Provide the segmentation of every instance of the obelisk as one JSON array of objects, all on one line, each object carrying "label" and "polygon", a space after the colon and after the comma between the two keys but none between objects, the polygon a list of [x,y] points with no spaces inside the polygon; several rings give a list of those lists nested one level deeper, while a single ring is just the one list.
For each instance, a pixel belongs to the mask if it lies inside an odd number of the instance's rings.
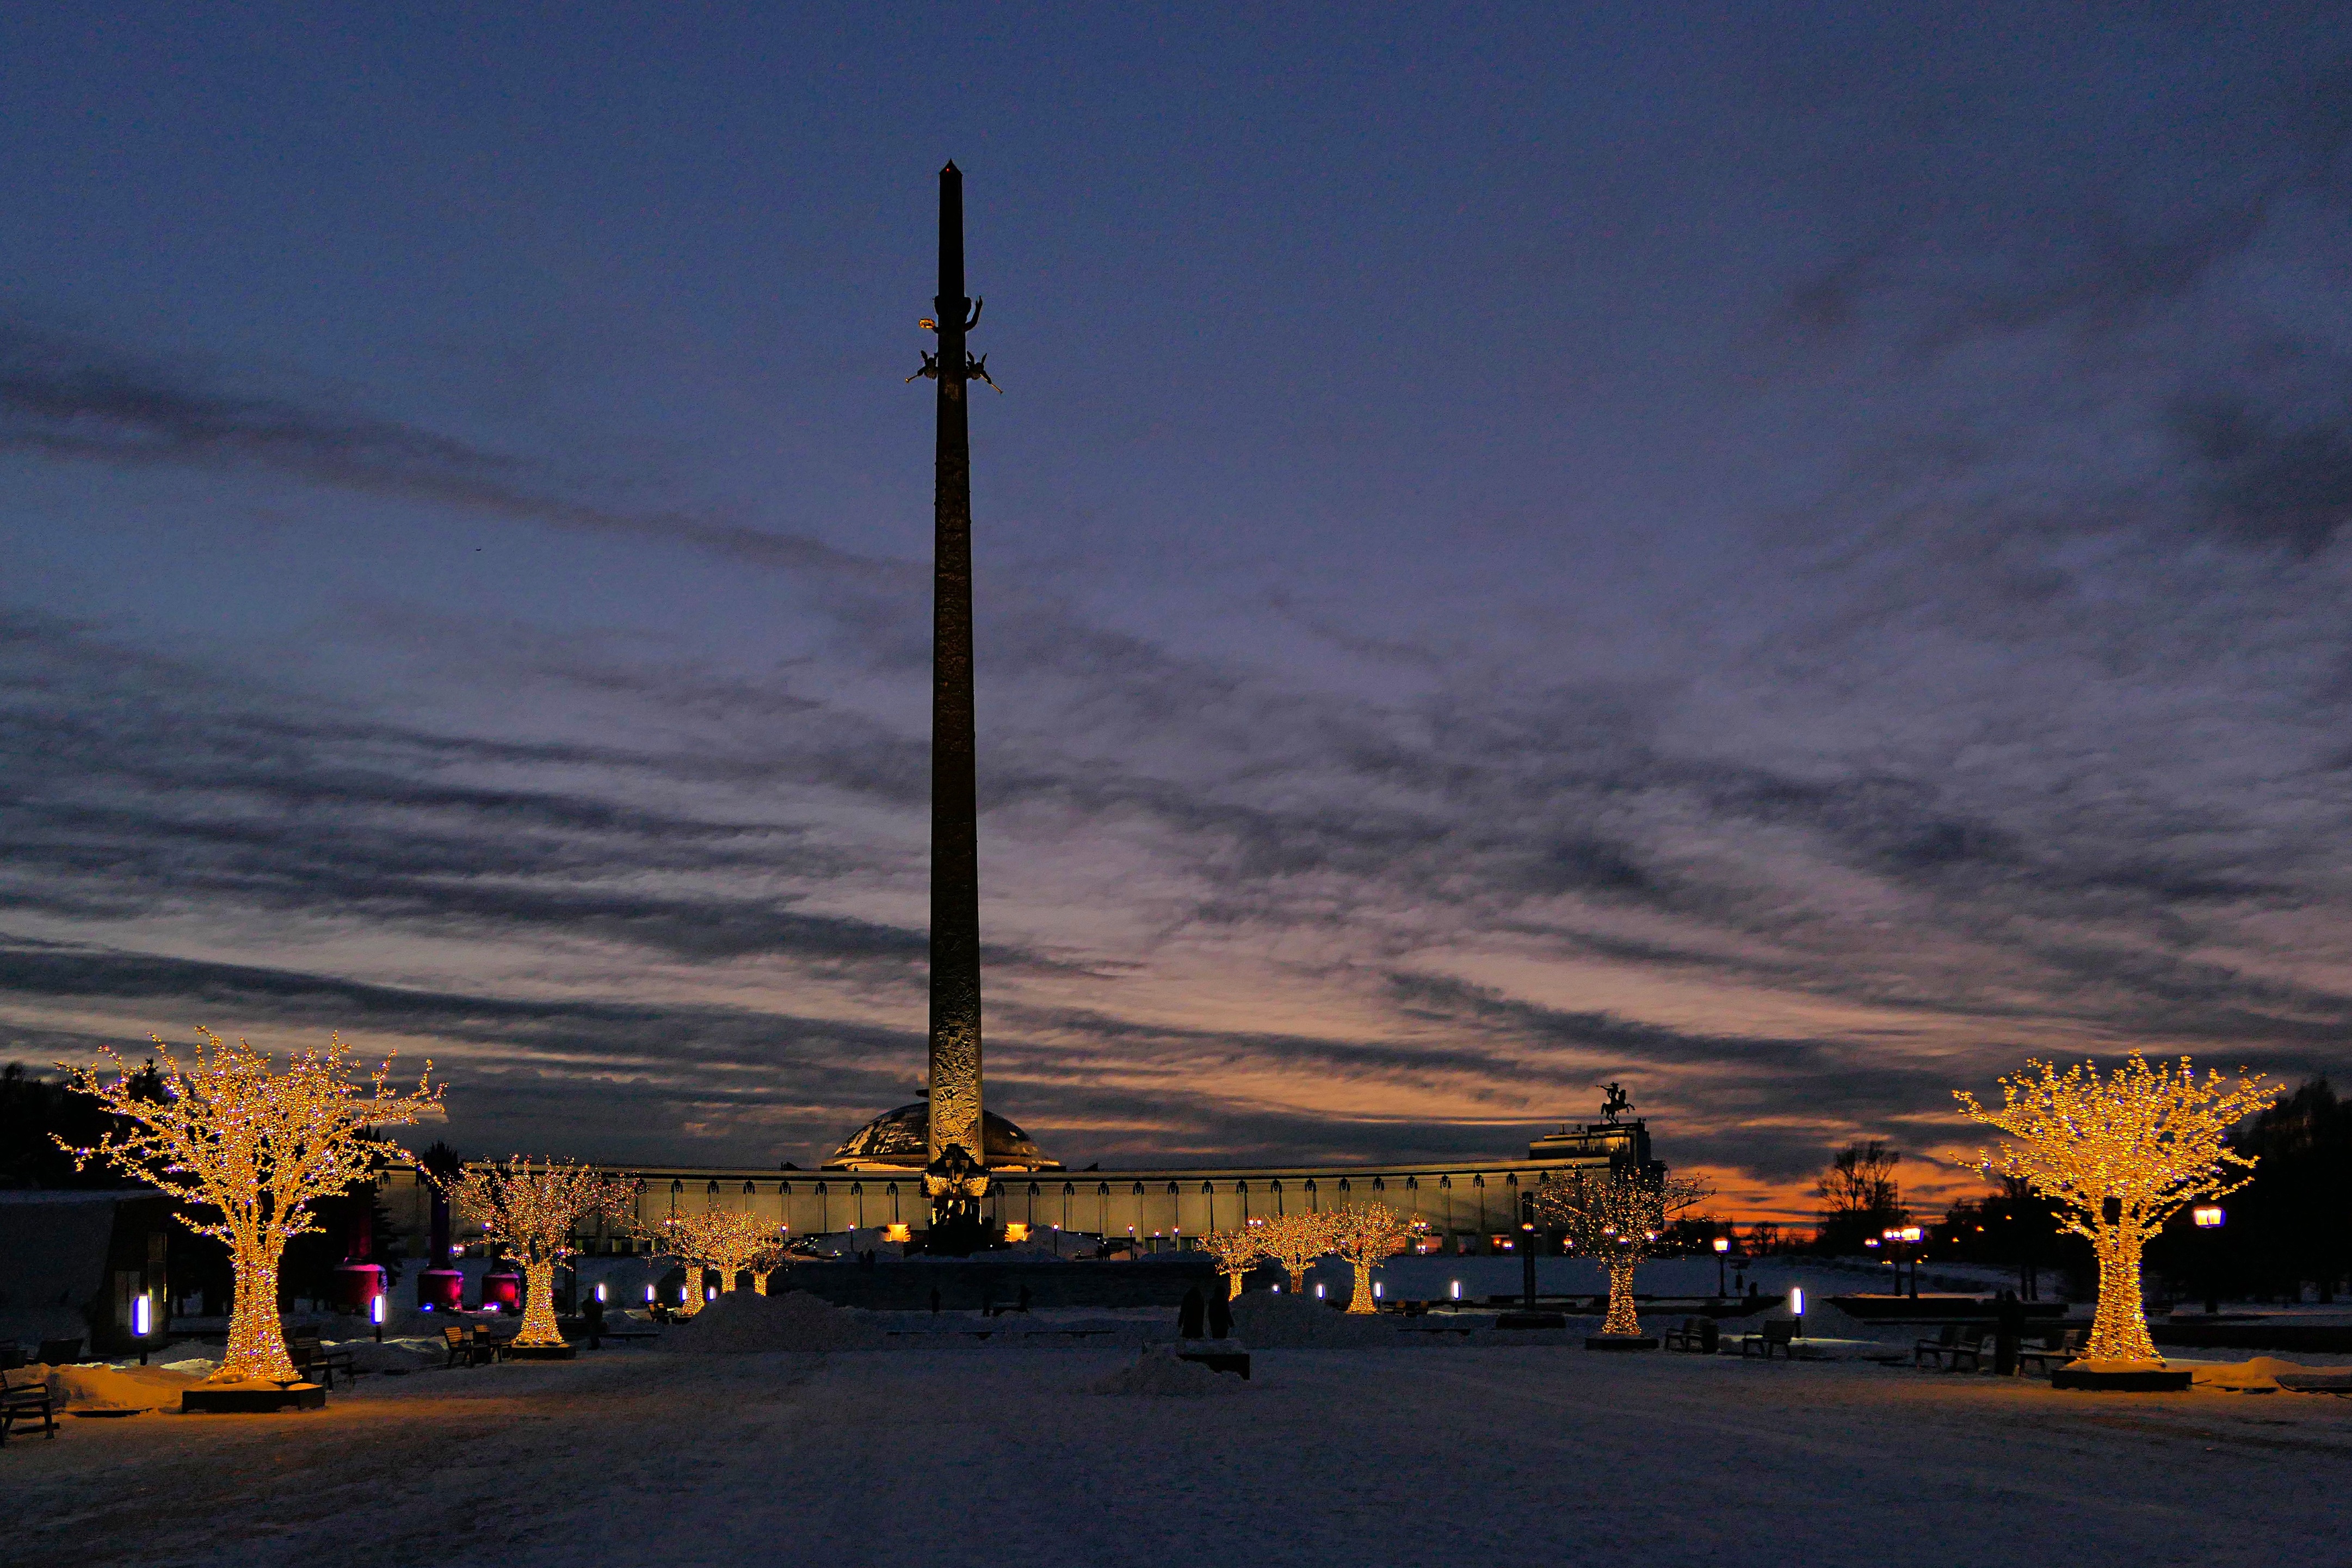
[{"label": "obelisk", "polygon": [[966,1251],[978,1238],[978,1199],[985,1191],[982,1089],[982,1022],[978,888],[971,544],[971,496],[967,390],[971,371],[965,337],[979,313],[964,292],[961,174],[951,161],[940,173],[939,280],[933,320],[940,345],[935,365],[926,365],[936,380],[934,652],[928,1147],[927,1191],[932,1199],[933,1242],[943,1250]]}]

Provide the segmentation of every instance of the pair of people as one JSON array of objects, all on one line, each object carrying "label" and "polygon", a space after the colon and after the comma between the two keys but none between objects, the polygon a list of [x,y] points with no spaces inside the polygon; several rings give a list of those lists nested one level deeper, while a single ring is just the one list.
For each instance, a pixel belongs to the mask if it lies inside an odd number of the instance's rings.
[{"label": "pair of people", "polygon": [[1187,1339],[1209,1338],[1223,1339],[1230,1337],[1233,1322],[1228,1294],[1221,1289],[1211,1298],[1205,1298],[1199,1287],[1189,1287],[1179,1306],[1179,1335]]}]

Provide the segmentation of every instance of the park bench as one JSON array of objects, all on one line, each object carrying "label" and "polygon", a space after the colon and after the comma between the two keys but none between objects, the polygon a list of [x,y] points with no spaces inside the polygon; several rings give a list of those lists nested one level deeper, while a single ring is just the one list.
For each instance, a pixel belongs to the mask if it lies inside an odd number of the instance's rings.
[{"label": "park bench", "polygon": [[1955,1372],[1962,1370],[1982,1371],[1988,1331],[1980,1327],[1967,1329],[1956,1324],[1948,1325],[1944,1334],[1935,1342],[1919,1341],[1915,1343],[1915,1367],[1923,1366],[1927,1358],[1934,1358],[1943,1370]]},{"label": "park bench", "polygon": [[1792,1320],[1769,1320],[1762,1324],[1760,1332],[1742,1335],[1740,1342],[1741,1358],[1759,1352],[1769,1361],[1775,1346],[1780,1349],[1793,1360],[1793,1343],[1797,1323]]},{"label": "park bench", "polygon": [[26,1363],[22,1342],[12,1339],[0,1342],[0,1372],[22,1368]]},{"label": "park bench", "polygon": [[1937,1338],[1915,1341],[1915,1368],[1923,1364],[1926,1357],[1932,1355],[1937,1358],[1940,1365],[1942,1357],[1956,1349],[1959,1342],[1960,1324],[1955,1322],[1944,1325]]},{"label": "park bench", "polygon": [[2078,1358],[2086,1347],[2089,1331],[2085,1329],[2074,1329],[2066,1331],[2041,1348],[2021,1350],[2018,1359],[2020,1371],[2023,1372],[2028,1363],[2035,1363],[2047,1373],[2053,1363],[2063,1364]]},{"label": "park bench", "polygon": [[1713,1354],[1719,1345],[1719,1331],[1712,1317],[1690,1316],[1683,1319],[1679,1326],[1667,1331],[1664,1337],[1664,1347],[1670,1351],[1682,1351]]},{"label": "park bench", "polygon": [[36,1361],[46,1365],[58,1365],[71,1363],[79,1361],[83,1341],[80,1337],[42,1340]]},{"label": "park bench", "polygon": [[289,1336],[287,1342],[289,1357],[302,1378],[331,1389],[334,1373],[342,1372],[347,1384],[355,1382],[356,1370],[352,1352],[348,1350],[327,1348],[315,1332],[300,1332]]},{"label": "park bench", "polygon": [[0,1444],[4,1444],[9,1428],[18,1423],[37,1418],[42,1424],[45,1436],[54,1438],[58,1428],[54,1403],[46,1380],[11,1384],[4,1374],[0,1374]]}]

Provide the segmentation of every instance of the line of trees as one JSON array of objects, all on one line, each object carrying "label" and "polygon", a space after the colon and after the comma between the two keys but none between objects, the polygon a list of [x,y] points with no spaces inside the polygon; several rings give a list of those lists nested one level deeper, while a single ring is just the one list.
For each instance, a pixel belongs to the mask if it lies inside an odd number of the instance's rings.
[{"label": "line of trees", "polygon": [[[2229,1147],[2256,1161],[2249,1184],[2224,1199],[2225,1225],[2200,1230],[2188,1212],[2177,1216],[2147,1247],[2147,1264],[2156,1287],[2181,1298],[2216,1296],[2237,1300],[2293,1300],[2312,1289],[2321,1301],[2335,1301],[2352,1276],[2352,1109],[2322,1076],[2307,1082],[2234,1131]],[[2077,1298],[2089,1294],[2096,1267],[2087,1242],[2061,1231],[2051,1205],[2011,1178],[1996,1190],[1951,1203],[1940,1219],[1924,1226],[1926,1258],[2015,1268],[2021,1294],[2034,1300],[2049,1283]],[[1902,1153],[1875,1140],[1852,1143],[1835,1155],[1815,1186],[1824,1204],[1812,1249],[1842,1256],[1861,1252],[1863,1240],[1912,1221],[1896,1177]]]}]

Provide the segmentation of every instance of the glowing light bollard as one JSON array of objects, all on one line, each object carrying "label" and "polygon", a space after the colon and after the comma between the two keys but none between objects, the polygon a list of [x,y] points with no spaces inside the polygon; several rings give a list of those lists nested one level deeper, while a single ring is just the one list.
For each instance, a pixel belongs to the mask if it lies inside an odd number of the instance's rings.
[{"label": "glowing light bollard", "polygon": [[503,1268],[484,1274],[478,1301],[479,1310],[488,1311],[516,1312],[521,1310],[523,1279],[519,1273]]},{"label": "glowing light bollard", "polygon": [[421,1311],[462,1311],[465,1283],[462,1272],[455,1268],[438,1268],[422,1270],[417,1280],[417,1305]]}]

